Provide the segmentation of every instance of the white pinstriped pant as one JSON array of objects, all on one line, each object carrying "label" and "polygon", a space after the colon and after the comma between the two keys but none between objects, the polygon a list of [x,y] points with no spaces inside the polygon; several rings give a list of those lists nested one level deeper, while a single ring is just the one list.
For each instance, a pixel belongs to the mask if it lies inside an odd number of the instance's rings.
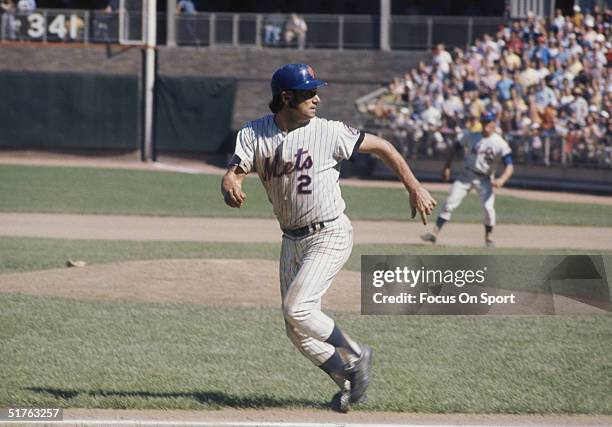
[{"label": "white pinstriped pant", "polygon": [[488,226],[494,226],[496,223],[496,214],[494,206],[495,196],[490,177],[483,177],[476,175],[469,170],[459,176],[452,186],[450,192],[440,213],[439,216],[447,221],[450,220],[452,213],[461,203],[471,189],[475,188],[479,196],[481,208],[483,216],[483,223]]},{"label": "white pinstriped pant", "polygon": [[280,264],[280,277],[282,304],[287,335],[297,349],[316,365],[322,364],[333,355],[335,348],[324,341],[331,335],[335,321],[321,311],[321,299],[342,267],[349,258],[353,243],[353,231],[349,219],[344,214],[332,222],[326,223],[324,228],[303,238],[296,239],[283,235]]}]

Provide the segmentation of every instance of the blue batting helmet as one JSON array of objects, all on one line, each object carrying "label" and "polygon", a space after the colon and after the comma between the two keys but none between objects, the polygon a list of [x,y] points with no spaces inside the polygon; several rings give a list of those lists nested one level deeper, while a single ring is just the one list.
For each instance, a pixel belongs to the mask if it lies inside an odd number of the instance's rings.
[{"label": "blue batting helmet", "polygon": [[481,119],[480,117],[481,122],[488,122],[495,121],[496,119],[496,114],[492,111],[486,111],[481,114]]},{"label": "blue batting helmet", "polygon": [[284,90],[304,90],[313,89],[327,84],[327,83],[316,79],[315,73],[312,67],[306,64],[286,64],[275,71],[271,80],[271,87],[273,96],[279,95]]}]

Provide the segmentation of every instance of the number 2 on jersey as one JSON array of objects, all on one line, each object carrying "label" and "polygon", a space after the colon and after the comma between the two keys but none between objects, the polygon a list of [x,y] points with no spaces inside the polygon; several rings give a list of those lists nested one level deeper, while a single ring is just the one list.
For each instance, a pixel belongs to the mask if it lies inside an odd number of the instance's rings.
[{"label": "number 2 on jersey", "polygon": [[311,194],[312,190],[308,188],[312,181],[309,175],[302,175],[297,178],[297,180],[299,183],[297,186],[297,190],[298,194]]}]

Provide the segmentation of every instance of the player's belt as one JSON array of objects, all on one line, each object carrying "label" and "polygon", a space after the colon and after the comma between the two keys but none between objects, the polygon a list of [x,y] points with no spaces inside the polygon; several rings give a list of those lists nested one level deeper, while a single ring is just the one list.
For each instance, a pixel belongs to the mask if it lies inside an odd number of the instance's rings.
[{"label": "player's belt", "polygon": [[283,233],[289,236],[294,238],[298,238],[303,237],[322,229],[325,228],[325,224],[335,221],[339,217],[337,217],[330,220],[313,223],[309,225],[300,228],[294,229],[282,229]]},{"label": "player's belt", "polygon": [[483,177],[487,177],[490,176],[486,174],[479,171],[475,170],[471,168],[466,168],[470,171],[476,175]]}]

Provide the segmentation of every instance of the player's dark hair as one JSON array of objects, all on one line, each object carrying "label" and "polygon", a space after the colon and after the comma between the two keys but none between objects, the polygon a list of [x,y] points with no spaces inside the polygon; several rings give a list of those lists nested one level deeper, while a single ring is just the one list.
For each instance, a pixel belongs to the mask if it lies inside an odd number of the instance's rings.
[{"label": "player's dark hair", "polygon": [[269,107],[271,111],[275,114],[281,111],[284,105],[284,104],[281,93],[273,97],[269,104]]},{"label": "player's dark hair", "polygon": [[[296,90],[286,91],[294,94],[289,100],[287,105],[291,108],[295,108],[302,102],[315,96],[316,96],[316,89],[312,90]],[[285,105],[281,94],[280,94],[273,97],[272,101],[268,104],[271,111],[275,114],[281,111],[284,105]]]}]

